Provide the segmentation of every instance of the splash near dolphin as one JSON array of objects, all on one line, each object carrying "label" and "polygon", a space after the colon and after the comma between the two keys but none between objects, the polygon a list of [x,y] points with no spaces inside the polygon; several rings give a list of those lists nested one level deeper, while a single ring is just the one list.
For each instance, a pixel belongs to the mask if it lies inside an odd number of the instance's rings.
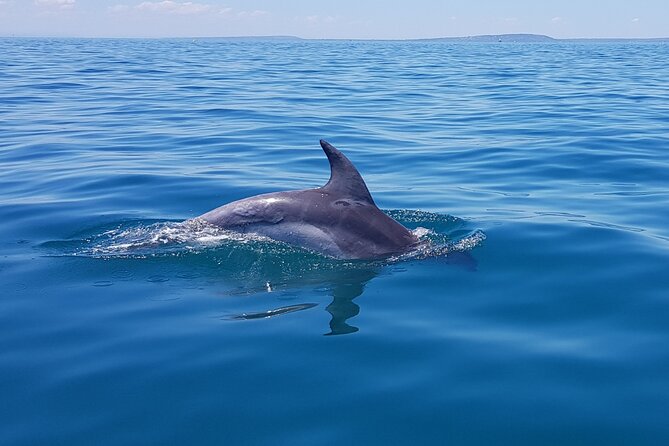
[{"label": "splash near dolphin", "polygon": [[320,140],[320,144],[329,161],[331,172],[330,179],[324,186],[313,189],[277,192],[254,196],[229,203],[204,214],[197,218],[225,229],[243,233],[258,234],[272,239],[315,251],[328,256],[341,259],[381,259],[407,252],[421,243],[416,235],[377,207],[360,173],[344,154],[325,140]]}]

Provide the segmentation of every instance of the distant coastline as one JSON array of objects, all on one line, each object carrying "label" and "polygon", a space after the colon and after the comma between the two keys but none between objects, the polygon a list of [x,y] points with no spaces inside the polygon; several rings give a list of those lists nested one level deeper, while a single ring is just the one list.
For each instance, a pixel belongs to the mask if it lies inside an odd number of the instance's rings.
[{"label": "distant coastline", "polygon": [[329,40],[372,41],[396,41],[419,42],[461,42],[484,43],[539,43],[581,41],[669,41],[669,37],[650,38],[555,38],[547,35],[526,33],[518,33],[514,34],[492,34],[465,36],[425,38],[391,39],[359,39],[353,38],[349,39],[343,38],[303,38],[295,36],[241,36],[219,37],[192,37],[195,39],[214,39],[248,41],[308,41]]},{"label": "distant coastline", "polygon": [[521,33],[517,34],[497,34],[479,35],[459,37],[446,37],[422,39],[409,39],[407,40],[426,41],[465,42],[510,42],[514,43],[531,42],[543,43],[550,42],[581,41],[669,41],[669,37],[653,38],[556,38],[546,35],[538,34]]},{"label": "distant coastline", "polygon": [[518,34],[495,34],[479,35],[459,37],[445,37],[422,39],[412,39],[410,40],[429,41],[475,42],[547,42],[559,40],[546,35],[534,34],[520,33]]},{"label": "distant coastline", "polygon": [[604,42],[638,41],[661,42],[669,42],[669,37],[645,38],[612,38],[608,37],[568,38],[555,38],[547,35],[526,33],[516,33],[514,34],[492,34],[465,36],[422,38],[388,39],[342,38],[305,38],[289,35],[247,36],[201,36],[179,37],[124,37],[102,36],[97,37],[83,36],[32,36],[0,35],[0,38],[38,38],[89,39],[167,39],[220,40],[245,41],[372,41],[426,42],[480,43],[536,43],[569,42],[587,41]]}]

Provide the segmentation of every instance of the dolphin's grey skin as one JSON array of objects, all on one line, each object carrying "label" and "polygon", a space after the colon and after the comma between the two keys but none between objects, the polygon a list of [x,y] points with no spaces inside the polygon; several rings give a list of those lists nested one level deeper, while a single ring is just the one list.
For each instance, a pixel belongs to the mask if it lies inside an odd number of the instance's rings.
[{"label": "dolphin's grey skin", "polygon": [[244,233],[254,233],[316,251],[331,257],[346,259],[380,259],[405,252],[420,243],[413,233],[384,213],[376,206],[362,177],[352,163],[338,149],[322,139],[320,143],[330,163],[331,175],[328,183],[319,188],[263,194],[229,203],[202,215],[198,218],[226,229]]}]

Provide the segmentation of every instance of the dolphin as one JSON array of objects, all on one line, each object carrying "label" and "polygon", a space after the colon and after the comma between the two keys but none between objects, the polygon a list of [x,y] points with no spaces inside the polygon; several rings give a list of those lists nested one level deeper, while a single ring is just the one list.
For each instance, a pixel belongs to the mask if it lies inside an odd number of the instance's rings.
[{"label": "dolphin", "polygon": [[243,233],[253,233],[340,259],[381,259],[407,252],[420,244],[416,235],[380,210],[376,205],[360,173],[345,155],[325,140],[320,140],[320,144],[329,161],[331,172],[330,179],[324,186],[312,189],[276,192],[254,196],[229,203],[203,214],[197,218],[225,229]]}]

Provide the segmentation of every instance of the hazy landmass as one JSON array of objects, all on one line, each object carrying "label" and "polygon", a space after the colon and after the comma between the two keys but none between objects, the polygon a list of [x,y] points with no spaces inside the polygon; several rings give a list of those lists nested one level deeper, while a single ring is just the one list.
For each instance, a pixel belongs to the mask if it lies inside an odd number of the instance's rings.
[{"label": "hazy landmass", "polygon": [[[414,39],[365,39],[357,38],[345,39],[339,38],[335,39],[327,38],[318,39],[312,38],[304,38],[290,35],[244,36],[176,37],[162,37],[169,39],[191,39],[195,41],[211,40],[234,41],[265,41],[272,42],[283,41],[287,42],[296,41],[391,41],[418,42],[488,43],[540,43],[563,42],[623,42],[627,41],[648,42],[669,42],[669,37],[653,38],[555,38],[547,35],[524,33],[514,34],[493,34],[451,37],[420,38]],[[0,39],[9,38],[39,38],[41,37],[18,36],[0,36]],[[66,38],[79,38],[77,37],[62,37]]]},{"label": "hazy landmass", "polygon": [[[416,39],[388,39],[391,40],[424,41],[442,41],[465,42],[540,42],[553,41],[557,39],[544,35],[532,34],[500,34],[498,35],[480,35],[460,37],[444,37]],[[283,41],[298,40],[332,40],[330,39],[305,39],[294,36],[247,36],[243,37],[220,37],[220,39],[229,40],[251,40],[255,41],[270,40],[279,40]],[[367,39],[349,39],[352,40],[369,40]],[[333,39],[336,40],[350,40],[348,39]],[[369,39],[372,40],[380,40],[378,39]]]},{"label": "hazy landmass", "polygon": [[[534,42],[541,43],[573,41],[669,41],[669,38],[574,38],[564,39],[554,38],[546,35],[525,33],[520,33],[516,34],[496,34],[450,37],[444,37],[413,39],[387,39],[390,40],[397,40],[427,42],[448,42],[501,43],[530,43]],[[382,39],[307,39],[294,36],[243,36],[239,37],[227,37],[197,38],[200,39],[214,39],[248,41],[293,41],[316,40],[384,40]]]},{"label": "hazy landmass", "polygon": [[459,37],[445,37],[426,39],[416,39],[414,40],[431,41],[442,41],[465,42],[544,42],[553,41],[557,40],[549,36],[536,34],[498,34],[496,35],[479,35]]}]

